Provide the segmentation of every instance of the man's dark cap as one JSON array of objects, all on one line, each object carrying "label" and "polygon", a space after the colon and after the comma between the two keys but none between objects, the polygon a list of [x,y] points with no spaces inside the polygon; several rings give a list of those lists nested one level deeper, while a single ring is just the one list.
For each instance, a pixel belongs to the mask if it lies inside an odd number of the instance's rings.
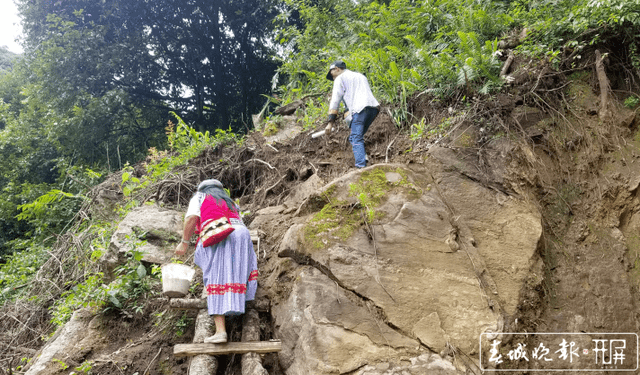
[{"label": "man's dark cap", "polygon": [[326,77],[329,80],[333,81],[333,77],[331,74],[331,70],[335,68],[337,68],[346,69],[346,65],[343,61],[339,60],[338,60],[334,62],[333,62],[330,67]]}]

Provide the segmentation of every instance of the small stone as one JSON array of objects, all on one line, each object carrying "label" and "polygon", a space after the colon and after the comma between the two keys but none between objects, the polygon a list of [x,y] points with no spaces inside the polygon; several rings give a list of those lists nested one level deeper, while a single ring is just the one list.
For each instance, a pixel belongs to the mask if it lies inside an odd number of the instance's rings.
[{"label": "small stone", "polygon": [[429,369],[438,369],[455,371],[456,369],[451,362],[448,361],[438,356],[433,355],[430,359],[431,360],[427,367]]},{"label": "small stone", "polygon": [[357,375],[378,375],[380,374],[376,372],[372,372],[375,370],[375,367],[370,365],[367,365],[358,372]]},{"label": "small stone", "polygon": [[387,362],[383,362],[385,363],[380,363],[376,365],[376,369],[380,371],[385,371],[389,369],[390,368],[390,364]]},{"label": "small stone", "polygon": [[439,352],[445,348],[446,342],[446,333],[441,327],[441,322],[437,312],[432,312],[432,313],[418,321],[413,328],[413,332],[422,343],[431,349]]},{"label": "small stone", "polygon": [[402,176],[401,174],[394,172],[388,172],[384,174],[388,182],[393,183],[397,183],[401,181],[403,177]]}]

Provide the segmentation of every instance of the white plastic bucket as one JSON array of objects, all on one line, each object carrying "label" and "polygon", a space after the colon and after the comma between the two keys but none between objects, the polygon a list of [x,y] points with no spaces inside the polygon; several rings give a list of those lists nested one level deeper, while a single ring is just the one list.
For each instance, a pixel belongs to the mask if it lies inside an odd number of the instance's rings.
[{"label": "white plastic bucket", "polygon": [[188,294],[191,281],[195,273],[195,269],[184,264],[170,263],[162,266],[162,275],[163,293],[170,298],[176,298],[183,297]]}]

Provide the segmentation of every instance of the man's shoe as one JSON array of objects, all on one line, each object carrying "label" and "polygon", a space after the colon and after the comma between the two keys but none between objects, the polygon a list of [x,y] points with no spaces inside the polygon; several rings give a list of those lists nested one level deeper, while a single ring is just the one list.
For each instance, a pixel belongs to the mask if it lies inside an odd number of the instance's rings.
[{"label": "man's shoe", "polygon": [[226,343],[227,341],[227,333],[225,332],[219,332],[212,336],[208,337],[204,339],[204,343],[215,343],[213,344]]}]

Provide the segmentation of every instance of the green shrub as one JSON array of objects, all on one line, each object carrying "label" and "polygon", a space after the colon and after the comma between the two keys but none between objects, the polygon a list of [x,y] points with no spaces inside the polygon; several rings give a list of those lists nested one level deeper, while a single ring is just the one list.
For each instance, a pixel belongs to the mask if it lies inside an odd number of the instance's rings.
[{"label": "green shrub", "polygon": [[132,242],[130,250],[126,253],[127,261],[122,265],[117,267],[114,271],[116,278],[106,289],[105,311],[116,310],[128,316],[141,313],[144,309],[146,297],[151,290],[153,284],[160,276],[156,273],[148,273],[146,268],[141,261],[144,253],[136,249],[144,242]]},{"label": "green shrub", "polygon": [[[546,57],[554,62],[562,49],[579,52],[588,46],[595,46],[602,45],[615,40],[623,40],[629,45],[632,62],[637,61],[634,51],[636,47],[634,42],[640,29],[640,0],[575,0],[535,1],[520,0],[512,2],[510,10],[519,25],[528,29],[528,34],[524,44],[519,47],[520,51],[536,57]],[[576,53],[574,57],[580,58],[580,54]]]},{"label": "green shrub", "polygon": [[200,155],[205,149],[232,144],[243,145],[244,137],[232,132],[230,128],[228,130],[216,129],[213,135],[208,131],[204,133],[198,131],[188,125],[175,113],[171,112],[177,120],[177,125],[169,121],[166,131],[171,152],[164,151],[160,152],[154,148],[149,149],[149,156],[150,162],[146,164],[147,175],[141,179],[133,176],[133,168],[127,164],[123,169],[122,182],[123,193],[128,201],[121,214],[123,214],[139,204],[134,198],[135,193],[142,190],[151,184],[161,180],[177,166],[187,165],[188,161]]},{"label": "green shrub", "polygon": [[73,312],[81,308],[89,308],[96,312],[103,307],[107,296],[107,292],[103,282],[103,273],[95,273],[97,274],[88,275],[84,281],[75,285],[70,289],[62,294],[51,309],[52,319],[52,323],[59,327],[65,324],[71,317]]},{"label": "green shrub", "polygon": [[6,263],[0,265],[0,306],[10,301],[27,294],[32,279],[42,264],[46,261],[48,255],[45,246],[35,244],[31,241],[25,240],[14,240],[11,244],[19,250],[8,256]]},{"label": "green shrub", "polygon": [[[61,326],[69,320],[73,312],[81,308],[88,308],[96,312],[117,311],[128,316],[141,313],[145,304],[144,297],[151,292],[153,284],[158,282],[160,272],[159,268],[155,268],[149,273],[141,261],[143,254],[137,249],[145,242],[127,238],[131,248],[126,254],[127,261],[113,270],[117,280],[108,285],[104,285],[104,275],[100,272],[86,275],[82,281],[74,284],[71,288],[64,292],[51,308],[52,322],[57,326]],[[96,236],[91,243],[100,247],[105,246],[100,241],[109,236]],[[96,234],[103,235],[113,231],[104,231],[104,229],[97,229]]]},{"label": "green shrub", "polygon": [[639,103],[640,105],[640,98],[636,96],[631,96],[626,99],[625,98],[624,104],[627,108],[631,108],[632,109],[638,106]]}]

